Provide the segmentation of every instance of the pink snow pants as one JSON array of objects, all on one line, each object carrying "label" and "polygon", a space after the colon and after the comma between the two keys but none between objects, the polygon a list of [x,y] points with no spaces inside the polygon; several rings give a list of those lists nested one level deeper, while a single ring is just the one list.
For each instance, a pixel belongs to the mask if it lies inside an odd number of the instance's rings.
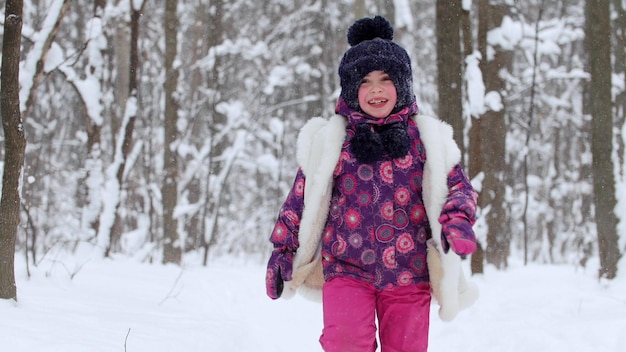
[{"label": "pink snow pants", "polygon": [[428,342],[429,318],[431,297],[429,284],[425,283],[402,287],[398,287],[388,290],[377,290],[370,284],[346,277],[335,277],[325,283],[323,289],[323,313],[324,327],[320,342],[325,352],[373,352],[377,349],[375,316],[378,318],[379,334],[382,352],[427,352]]}]

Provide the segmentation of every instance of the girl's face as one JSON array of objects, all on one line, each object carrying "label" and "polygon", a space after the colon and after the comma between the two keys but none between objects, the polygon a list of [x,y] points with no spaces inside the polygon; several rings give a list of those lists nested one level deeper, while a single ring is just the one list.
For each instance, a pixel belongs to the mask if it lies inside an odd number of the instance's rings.
[{"label": "girl's face", "polygon": [[384,118],[388,116],[396,105],[397,99],[397,94],[395,86],[388,74],[383,71],[372,71],[362,79],[359,87],[358,96],[359,105],[363,112],[372,117],[379,118]]}]

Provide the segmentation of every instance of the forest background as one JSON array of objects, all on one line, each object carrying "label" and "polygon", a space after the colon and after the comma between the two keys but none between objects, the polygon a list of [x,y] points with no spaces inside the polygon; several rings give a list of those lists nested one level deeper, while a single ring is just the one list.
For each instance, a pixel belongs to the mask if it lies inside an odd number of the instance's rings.
[{"label": "forest background", "polygon": [[[181,264],[185,259],[208,263],[210,256],[256,256],[262,259],[270,252],[268,237],[296,170],[294,145],[298,130],[311,116],[331,116],[339,93],[337,65],[347,47],[345,31],[355,19],[378,14],[390,19],[396,31],[394,40],[406,48],[413,60],[414,86],[421,113],[432,114],[452,124],[464,155],[464,165],[480,194],[479,252],[471,257],[473,272],[481,272],[485,262],[505,270],[512,255],[529,262],[586,265],[590,258],[600,257],[599,277],[614,278],[626,245],[626,181],[624,160],[626,89],[626,14],[622,0],[515,1],[509,0],[448,1],[298,0],[231,1],[217,0],[97,0],[90,2],[63,0],[6,0],[6,5],[23,4],[19,60],[19,123],[15,129],[25,140],[23,161],[8,158],[13,136],[3,104],[4,133],[0,135],[5,146],[0,158],[4,179],[2,211],[6,211],[7,178],[18,173],[18,206],[13,233],[4,215],[1,230],[3,265],[8,254],[36,267],[45,258],[69,256],[86,247],[105,257],[128,256],[141,261]],[[7,64],[8,13],[3,6],[3,99]],[[2,284],[8,274],[1,269]]]}]

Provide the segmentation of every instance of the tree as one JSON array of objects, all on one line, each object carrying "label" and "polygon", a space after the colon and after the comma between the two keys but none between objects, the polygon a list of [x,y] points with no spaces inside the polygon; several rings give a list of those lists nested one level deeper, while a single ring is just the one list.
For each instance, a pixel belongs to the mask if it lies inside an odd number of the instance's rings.
[{"label": "tree", "polygon": [[6,0],[5,10],[0,89],[0,111],[2,118],[5,141],[4,170],[2,180],[2,193],[0,201],[0,299],[17,299],[14,268],[14,259],[17,228],[20,217],[20,187],[23,171],[26,142],[22,123],[19,93],[19,71],[21,40],[23,0]]},{"label": "tree", "polygon": [[210,248],[217,243],[220,230],[220,211],[223,207],[222,201],[225,190],[224,183],[230,171],[227,160],[221,160],[229,143],[227,136],[223,132],[229,127],[226,115],[217,108],[220,101],[220,90],[223,89],[224,79],[223,67],[224,61],[216,51],[224,39],[225,27],[221,15],[225,4],[223,0],[214,1],[213,9],[209,21],[208,42],[215,55],[215,61],[210,69],[207,85],[213,93],[209,98],[209,133],[210,153],[207,159],[212,177],[210,177],[207,186],[208,191],[204,209],[206,218],[202,243],[204,250],[203,264],[207,265]]},{"label": "tree", "polygon": [[[96,104],[91,103],[91,110],[85,102],[85,113],[86,119],[85,124],[87,136],[87,155],[85,163],[86,174],[82,183],[84,187],[83,191],[84,201],[81,223],[83,231],[96,233],[99,226],[98,216],[102,206],[101,192],[102,185],[101,132],[103,125],[103,115],[102,96]],[[74,82],[77,91],[83,97],[83,101],[87,101],[89,95],[102,94],[104,90],[104,82],[105,68],[103,64],[104,60],[104,48],[99,45],[106,40],[105,33],[104,13],[106,5],[106,0],[95,0],[94,5],[93,19],[87,23],[86,32],[96,34],[91,37],[86,45],[88,52],[88,70],[85,70],[85,81]],[[86,88],[94,86],[101,88],[96,92]],[[72,75],[72,77],[81,77],[81,75]]]},{"label": "tree", "polygon": [[[470,10],[462,8],[461,0],[452,1],[438,0],[436,6],[437,55],[438,89],[439,102],[438,107],[439,116],[453,125],[455,139],[461,150],[463,156],[462,160],[468,162],[466,169],[469,173],[470,178],[476,177],[480,169],[476,163],[480,155],[480,149],[474,150],[480,143],[479,137],[470,133],[467,145],[465,139],[465,117],[469,117],[472,124],[470,131],[475,133],[480,131],[480,120],[472,118],[469,112],[463,112],[463,98],[464,59],[473,54],[473,42],[471,33]],[[471,263],[472,273],[483,273],[484,253],[479,239],[476,252],[471,256]],[[468,148],[470,155],[465,158]]]},{"label": "tree", "polygon": [[[54,110],[54,103],[61,99],[45,100],[50,97],[42,94],[47,84],[51,81],[50,76],[53,66],[49,63],[54,62],[62,55],[49,55],[50,51],[59,48],[57,44],[59,32],[66,14],[70,11],[71,0],[57,0],[47,3],[47,10],[41,13],[42,17],[38,22],[27,17],[33,13],[27,12],[24,16],[24,22],[31,23],[39,23],[37,28],[26,27],[22,33],[22,60],[20,78],[20,99],[21,119],[26,122],[24,126],[25,132],[29,137],[28,144],[37,150],[37,158],[31,159],[26,155],[25,159],[30,163],[25,163],[23,179],[27,180],[33,177],[38,177],[55,157],[51,151],[56,148],[52,147],[50,143],[42,143],[45,139],[56,140],[49,132],[54,131],[54,116],[59,114]],[[47,197],[47,192],[43,186],[44,182],[24,182],[21,192],[24,215],[28,220],[27,233],[25,240],[25,250],[28,251],[30,246],[33,263],[39,259],[37,255],[40,242],[44,242],[39,238],[45,236],[48,225],[37,222],[38,208],[34,205],[40,200]],[[41,113],[49,110],[51,114]]]},{"label": "tree", "polygon": [[[162,260],[166,243],[177,243],[184,256],[187,252],[236,253],[265,253],[277,209],[292,181],[295,164],[294,146],[299,128],[312,116],[332,114],[338,92],[337,65],[346,48],[345,31],[355,19],[379,12],[394,23],[395,40],[408,50],[413,64],[415,94],[422,114],[437,114],[453,124],[459,145],[467,149],[463,164],[481,189],[478,232],[487,262],[505,267],[510,247],[522,251],[524,232],[527,228],[528,261],[555,262],[583,265],[594,254],[598,241],[593,199],[590,114],[580,103],[588,76],[585,69],[584,0],[558,1],[544,7],[542,17],[535,21],[543,0],[513,2],[504,0],[474,1],[471,8],[460,9],[460,1],[396,1],[392,6],[373,1],[288,0],[178,1],[176,30],[164,27],[165,1],[132,1],[134,7],[141,5],[141,20],[129,1],[92,1],[49,0],[25,2],[22,35],[20,76],[21,112],[28,144],[21,195],[23,225],[17,228],[16,251],[29,250],[27,260],[35,266],[54,255],[60,257],[95,244],[108,253],[131,254],[141,260]],[[623,47],[613,46],[614,101],[613,132],[623,128],[625,100]],[[620,0],[611,0],[614,44],[623,43],[624,13]],[[617,184],[623,183],[624,146],[614,137],[612,155],[622,166]],[[177,34],[177,53],[166,54],[166,36]],[[472,257],[473,264],[481,264],[480,249]],[[528,195],[527,217],[523,217],[524,195]],[[176,208],[176,224],[168,219]],[[179,77],[174,87],[171,72]],[[503,109],[491,104],[500,100]]]},{"label": "tree", "polygon": [[137,117],[138,98],[139,42],[139,24],[146,1],[129,3],[131,16],[130,27],[130,47],[129,84],[128,89],[129,97],[125,105],[123,118],[115,137],[115,144],[113,154],[113,161],[107,170],[106,195],[112,198],[105,202],[100,218],[100,227],[98,231],[99,243],[104,250],[104,255],[109,256],[112,250],[119,246],[122,229],[122,219],[120,213],[120,206],[123,194],[122,190],[129,167],[127,163],[132,146],[135,121]]},{"label": "tree", "polygon": [[[84,129],[86,133],[86,149],[84,165],[85,173],[79,182],[79,188],[77,192],[77,204],[82,207],[80,233],[77,237],[83,239],[96,237],[99,226],[99,216],[102,206],[102,183],[103,179],[101,139],[105,109],[103,98],[106,86],[105,77],[107,73],[105,65],[105,54],[107,39],[105,33],[106,25],[104,16],[106,5],[106,0],[95,0],[93,7],[92,18],[85,23],[84,32],[88,34],[84,47],[86,68],[82,74],[77,72],[74,61],[66,61],[57,68],[67,82],[75,91],[80,101],[85,120]],[[33,247],[33,261],[36,261],[35,252]]]},{"label": "tree", "polygon": [[588,69],[590,74],[589,97],[588,101],[591,113],[593,181],[596,225],[597,229],[600,264],[599,276],[611,279],[615,278],[617,274],[617,264],[621,256],[618,244],[617,219],[615,212],[616,200],[614,172],[614,167],[612,158],[613,132],[611,83],[612,72],[611,65],[611,27],[610,2],[602,0],[586,0],[586,46],[588,57]]},{"label": "tree", "polygon": [[455,139],[464,156],[464,119],[462,102],[463,72],[463,60],[460,31],[461,27],[461,0],[437,0],[436,7],[437,58],[438,86],[439,103],[438,108],[438,115],[444,120],[448,121],[453,127]]},{"label": "tree", "polygon": [[[481,160],[481,143],[480,132],[481,128],[478,114],[471,111],[471,109],[467,109],[464,113],[470,124],[467,139],[467,143],[464,149],[466,153],[466,157],[464,160],[469,177],[473,180],[479,176],[482,170]],[[462,8],[460,16],[462,39],[462,43],[463,57],[465,61],[464,71],[467,73],[470,63],[470,58],[474,57],[474,42],[472,32],[471,8]],[[484,240],[479,237],[477,240],[477,248],[471,257],[471,270],[472,274],[480,274],[484,273],[484,251],[482,243]],[[465,74],[465,100],[470,106],[470,86],[469,77]],[[482,85],[482,81],[474,83]]]},{"label": "tree", "polygon": [[36,42],[33,55],[29,55],[30,57],[26,64],[28,73],[32,74],[31,78],[25,81],[30,85],[27,87],[23,87],[24,90],[28,90],[28,96],[25,103],[25,108],[23,112],[24,118],[28,117],[30,110],[34,107],[36,100],[36,94],[37,90],[45,76],[45,59],[55,39],[63,19],[71,4],[71,0],[56,0],[51,4],[39,34],[43,39]]},{"label": "tree", "polygon": [[164,234],[163,263],[171,263],[180,264],[182,255],[182,244],[179,238],[177,216],[174,212],[178,201],[178,155],[177,151],[178,135],[177,126],[179,105],[177,96],[178,80],[178,69],[175,62],[177,57],[178,35],[178,27],[177,0],[167,0],[165,6],[165,18],[164,22],[165,34],[165,63],[166,75],[164,84],[165,92],[164,147],[164,178],[161,188],[163,208],[163,228]]},{"label": "tree", "polygon": [[[499,268],[505,268],[508,264],[511,237],[507,224],[507,213],[505,205],[505,181],[504,177],[505,165],[505,139],[507,130],[505,123],[505,109],[501,108],[497,110],[488,110],[480,118],[480,154],[482,170],[485,174],[482,191],[480,194],[479,205],[485,212],[488,229],[487,238],[487,246],[485,254],[487,262]],[[492,92],[498,95],[502,102],[506,87],[500,72],[507,70],[511,64],[512,56],[496,43],[489,43],[487,35],[490,30],[500,26],[508,10],[507,5],[492,5],[489,0],[479,0],[479,11],[478,46],[483,59],[480,63],[480,68],[483,74],[487,94]],[[487,52],[493,48],[493,56]]]}]

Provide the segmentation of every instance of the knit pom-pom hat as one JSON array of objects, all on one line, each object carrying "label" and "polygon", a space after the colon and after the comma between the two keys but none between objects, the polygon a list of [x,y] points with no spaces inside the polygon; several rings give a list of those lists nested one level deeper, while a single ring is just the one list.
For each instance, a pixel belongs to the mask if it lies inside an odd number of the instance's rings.
[{"label": "knit pom-pom hat", "polygon": [[395,86],[397,94],[397,102],[392,112],[396,112],[409,105],[414,99],[412,84],[412,71],[409,57],[406,51],[400,46],[392,41],[394,32],[390,23],[380,15],[373,18],[365,18],[358,20],[348,29],[347,40],[351,47],[345,53],[340,63],[338,71],[342,90],[340,96],[353,110],[361,111],[358,101],[358,92],[361,81],[366,75],[373,71],[380,70],[388,74]]}]

